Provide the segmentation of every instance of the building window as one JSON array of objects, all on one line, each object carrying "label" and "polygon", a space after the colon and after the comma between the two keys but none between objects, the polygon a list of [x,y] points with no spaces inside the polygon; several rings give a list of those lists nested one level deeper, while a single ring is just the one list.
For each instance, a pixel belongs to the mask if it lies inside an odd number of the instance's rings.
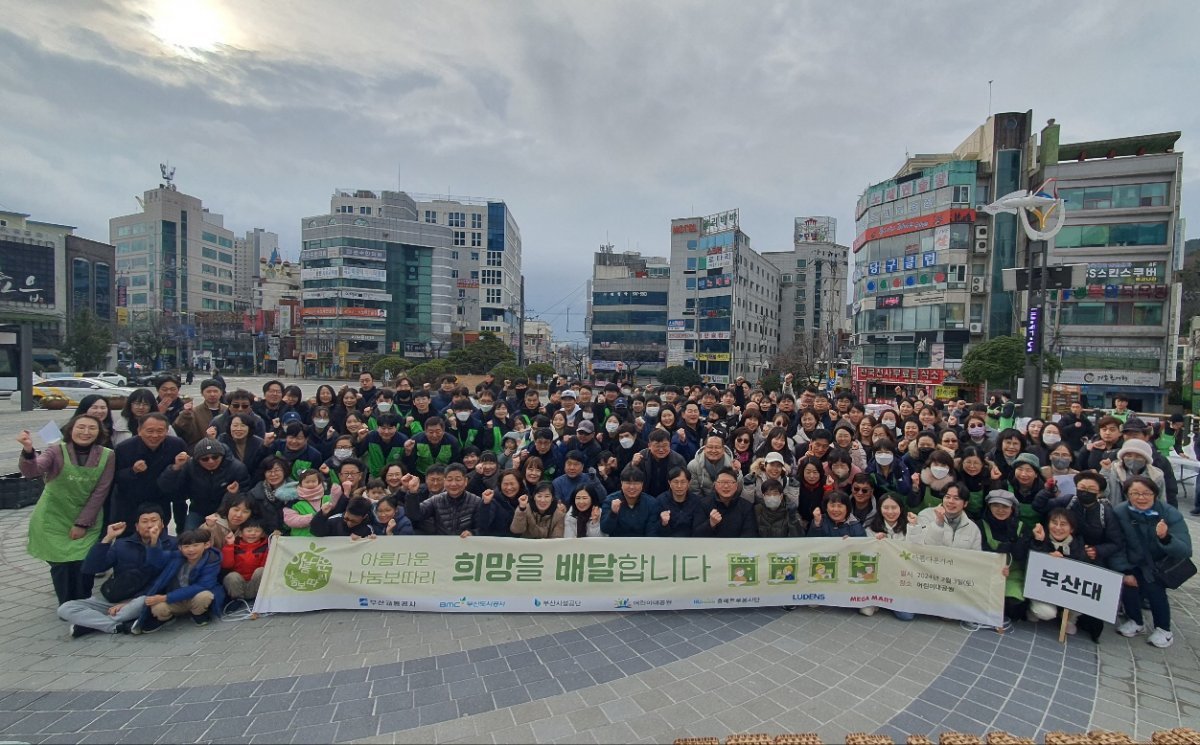
[{"label": "building window", "polygon": [[958,185],[953,187],[952,198],[952,202],[958,204],[969,204],[969,191],[970,189],[968,185]]},{"label": "building window", "polygon": [[502,274],[501,270],[491,269],[482,270],[481,283],[487,285],[498,285],[502,284]]},{"label": "building window", "polygon": [[455,230],[457,231],[453,231],[453,245],[458,246],[466,246],[466,231],[459,231]]},{"label": "building window", "polygon": [[459,212],[448,212],[448,227],[457,227],[461,228],[466,226],[465,213]]},{"label": "building window", "polygon": [[451,258],[454,260],[459,260],[459,253],[456,249],[451,252]]},{"label": "building window", "polygon": [[471,235],[471,247],[482,247],[482,232],[473,232]]},{"label": "building window", "polygon": [[502,302],[502,291],[499,289],[486,289],[486,303],[497,305]]},{"label": "building window", "polygon": [[476,262],[478,262],[480,258],[480,253],[476,251],[472,251],[471,254],[471,261]]},{"label": "building window", "polygon": [[471,213],[471,228],[477,230],[482,229],[482,213]]},{"label": "building window", "polygon": [[465,298],[466,297],[466,293],[465,289],[458,289],[458,298],[461,300]]},{"label": "building window", "polygon": [[424,219],[425,223],[430,224],[437,224],[437,215],[436,211],[432,210],[425,210],[424,215]]},{"label": "building window", "polygon": [[479,270],[472,270],[470,273],[470,278],[474,280],[478,280],[479,278]]},{"label": "building window", "polygon": [[489,251],[487,254],[487,266],[492,267],[501,267],[502,265],[503,254],[500,252],[493,252]]},{"label": "building window", "polygon": [[807,259],[798,259],[796,262],[796,269],[802,269],[806,268],[807,264]]},{"label": "building window", "polygon": [[451,278],[457,279],[459,276],[459,270],[455,269],[454,269],[452,270],[451,271]]},{"label": "building window", "polygon": [[372,208],[369,206],[360,206],[359,210],[359,214],[366,215],[372,215]]}]

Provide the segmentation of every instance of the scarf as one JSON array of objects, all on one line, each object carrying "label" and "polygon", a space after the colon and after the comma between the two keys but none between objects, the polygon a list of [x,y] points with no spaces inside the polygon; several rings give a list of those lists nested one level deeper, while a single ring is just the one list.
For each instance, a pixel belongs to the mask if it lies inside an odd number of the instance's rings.
[{"label": "scarf", "polygon": [[1053,549],[1059,552],[1064,556],[1070,556],[1070,545],[1073,540],[1069,537],[1064,541],[1060,542],[1053,539],[1054,538],[1048,538]]},{"label": "scarf", "polygon": [[590,506],[587,510],[580,510],[572,503],[570,510],[570,514],[574,517],[576,524],[576,537],[582,538],[586,537],[589,523],[591,518],[591,510]]},{"label": "scarf", "polygon": [[297,493],[300,498],[310,503],[319,504],[325,495],[324,485],[319,484],[312,487],[297,486]]}]

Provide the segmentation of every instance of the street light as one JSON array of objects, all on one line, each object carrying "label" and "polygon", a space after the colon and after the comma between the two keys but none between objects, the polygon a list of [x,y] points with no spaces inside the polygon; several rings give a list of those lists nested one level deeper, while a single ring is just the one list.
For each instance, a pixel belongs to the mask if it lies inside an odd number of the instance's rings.
[{"label": "street light", "polygon": [[[1028,240],[1029,252],[1026,264],[1031,270],[1035,266],[1034,253],[1041,253],[1038,263],[1039,279],[1035,289],[1030,290],[1027,313],[1025,341],[1026,362],[1024,375],[1025,389],[1022,414],[1029,417],[1038,417],[1042,406],[1043,338],[1044,309],[1046,298],[1048,243],[1064,226],[1066,217],[1064,200],[1058,196],[1054,183],[1055,179],[1049,179],[1036,191],[1019,190],[1009,194],[982,208],[987,214],[996,215],[1002,213],[1017,214]],[[1031,214],[1036,222],[1036,228],[1031,221]]]}]

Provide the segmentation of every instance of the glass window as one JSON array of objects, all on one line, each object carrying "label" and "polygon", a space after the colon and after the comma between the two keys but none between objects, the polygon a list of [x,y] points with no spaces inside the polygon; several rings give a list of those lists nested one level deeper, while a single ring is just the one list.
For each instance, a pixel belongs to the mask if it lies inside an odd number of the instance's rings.
[{"label": "glass window", "polygon": [[477,230],[482,229],[482,213],[471,213],[471,228]]},{"label": "glass window", "polygon": [[471,235],[471,247],[482,247],[482,232],[473,232]]},{"label": "glass window", "polygon": [[466,231],[459,231],[455,230],[457,231],[453,231],[453,245],[458,246],[466,246]]},{"label": "glass window", "polygon": [[424,215],[424,219],[425,223],[430,224],[437,224],[437,212],[433,210],[425,210]]}]

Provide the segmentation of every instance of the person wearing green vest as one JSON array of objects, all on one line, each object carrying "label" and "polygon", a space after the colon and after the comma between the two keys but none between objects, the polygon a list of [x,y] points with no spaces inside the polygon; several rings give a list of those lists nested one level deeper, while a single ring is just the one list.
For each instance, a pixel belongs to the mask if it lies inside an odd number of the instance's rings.
[{"label": "person wearing green vest", "polygon": [[1035,454],[1024,452],[1017,456],[1012,465],[1012,475],[1008,483],[1008,489],[1013,495],[1017,502],[1014,508],[1018,519],[1028,535],[1035,524],[1040,521],[1040,517],[1033,507],[1036,496],[1046,483],[1042,475],[1040,462]]},{"label": "person wearing green vest", "polygon": [[20,473],[26,478],[42,477],[46,485],[29,521],[27,550],[30,555],[49,563],[52,582],[59,604],[91,597],[95,575],[83,573],[83,563],[93,545],[99,540],[103,521],[101,511],[108,496],[115,474],[113,451],[100,445],[102,425],[98,418],[85,414],[73,417],[62,430],[63,440],[37,455],[29,432],[25,430],[16,438],[22,449],[19,465]]},{"label": "person wearing green vest", "polygon": [[325,480],[317,469],[307,469],[300,474],[296,491],[298,499],[284,508],[283,515],[284,522],[290,530],[290,536],[312,536],[310,525],[315,514],[325,505],[342,497],[340,487],[333,487],[334,494],[327,488]]},{"label": "person wearing green vest", "polygon": [[1109,414],[1117,419],[1123,424],[1127,422],[1129,417],[1135,413],[1128,408],[1128,398],[1123,394],[1117,394],[1113,396],[1114,408]]},{"label": "person wearing green vest", "polygon": [[1016,405],[1007,392],[1000,393],[1001,399],[1000,411],[998,429],[1002,431],[1014,427],[1016,420]]},{"label": "person wearing green vest", "polygon": [[1190,443],[1184,428],[1184,419],[1183,414],[1171,414],[1170,419],[1163,427],[1153,442],[1156,449],[1163,457],[1168,458],[1172,455],[1178,455],[1182,457],[1187,457],[1183,448]]},{"label": "person wearing green vest", "polygon": [[358,455],[365,459],[369,478],[378,478],[387,464],[402,462],[405,453],[404,446],[409,438],[398,431],[398,420],[395,414],[386,414],[379,417],[377,430],[368,434],[357,446]]},{"label": "person wearing green vest", "polygon": [[986,410],[985,409],[987,427],[993,430],[999,431],[1000,416],[1002,403],[998,395],[994,394],[989,397]]},{"label": "person wearing green vest", "polygon": [[[296,479],[302,471],[312,468],[318,468],[323,462],[323,458],[319,450],[310,445],[304,425],[298,421],[290,421],[284,427],[285,436],[283,442],[275,442],[272,448],[272,454],[290,463],[290,473]],[[294,412],[288,412],[285,416],[290,416]]]},{"label": "person wearing green vest", "polygon": [[436,463],[447,465],[460,462],[460,444],[454,436],[446,433],[444,420],[440,417],[433,416],[426,420],[424,432],[409,439],[404,445],[404,463],[407,469],[423,478],[430,466]]},{"label": "person wearing green vest", "polygon": [[1007,619],[1027,618],[1030,622],[1050,619],[1028,613],[1028,605],[1023,594],[1026,564],[1030,548],[1031,534],[1016,517],[1017,497],[1011,492],[997,488],[987,494],[985,511],[980,522],[982,537],[982,550],[1007,555],[1008,571],[1005,586],[1005,614]]}]

